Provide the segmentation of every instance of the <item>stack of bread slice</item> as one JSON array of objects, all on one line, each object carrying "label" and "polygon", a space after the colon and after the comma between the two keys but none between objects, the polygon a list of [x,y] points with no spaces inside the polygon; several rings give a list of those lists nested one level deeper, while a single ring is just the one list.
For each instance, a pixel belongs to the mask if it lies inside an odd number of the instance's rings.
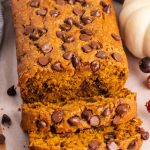
[{"label": "stack of bread slice", "polygon": [[147,139],[148,134],[141,126],[142,122],[137,115],[137,109],[136,94],[123,87],[128,77],[128,65],[125,53],[123,47],[116,20],[115,12],[111,0],[11,0],[12,12],[16,34],[19,84],[20,88],[21,96],[23,100],[21,125],[24,131],[29,134],[29,148],[32,150],[116,150],[139,150],[143,139]]}]

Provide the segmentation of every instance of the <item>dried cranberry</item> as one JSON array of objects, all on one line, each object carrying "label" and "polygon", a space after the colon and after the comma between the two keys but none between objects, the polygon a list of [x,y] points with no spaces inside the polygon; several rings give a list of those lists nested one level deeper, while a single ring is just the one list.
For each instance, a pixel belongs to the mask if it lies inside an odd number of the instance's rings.
[{"label": "dried cranberry", "polygon": [[150,99],[146,104],[147,110],[150,114]]}]

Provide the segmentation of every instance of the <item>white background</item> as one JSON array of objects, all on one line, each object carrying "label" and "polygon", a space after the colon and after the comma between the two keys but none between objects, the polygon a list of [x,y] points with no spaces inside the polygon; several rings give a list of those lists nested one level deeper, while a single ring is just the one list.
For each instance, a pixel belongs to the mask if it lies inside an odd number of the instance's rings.
[{"label": "white background", "polygon": [[[28,141],[26,135],[24,135],[20,127],[20,120],[21,112],[17,111],[21,104],[23,102],[22,101],[19,95],[19,89],[17,89],[18,96],[14,97],[9,97],[7,94],[7,90],[12,84],[17,85],[17,71],[16,67],[17,61],[16,63],[15,41],[15,36],[14,31],[12,26],[12,22],[9,7],[7,6],[5,14],[5,27],[4,32],[5,30],[3,45],[2,44],[2,49],[0,51],[0,120],[2,115],[2,114],[6,113],[7,114],[12,118],[12,125],[10,128],[4,127],[4,133],[6,137],[7,150],[28,150],[27,145]],[[138,110],[138,114],[142,119],[144,123],[143,124],[144,128],[148,131],[150,132],[150,115],[147,111],[145,106],[146,102],[146,101],[150,100],[150,90],[145,87],[144,83],[148,75],[143,73],[139,70],[138,64],[139,60],[135,58],[130,54],[127,51],[127,57],[128,57],[130,73],[129,74],[129,78],[127,82],[126,87],[137,93]],[[150,140],[144,142],[141,150],[150,150]],[[117,6],[117,11],[118,13],[120,9],[120,5],[114,5]],[[5,108],[2,111],[1,108]],[[24,147],[25,144],[25,149]]]}]

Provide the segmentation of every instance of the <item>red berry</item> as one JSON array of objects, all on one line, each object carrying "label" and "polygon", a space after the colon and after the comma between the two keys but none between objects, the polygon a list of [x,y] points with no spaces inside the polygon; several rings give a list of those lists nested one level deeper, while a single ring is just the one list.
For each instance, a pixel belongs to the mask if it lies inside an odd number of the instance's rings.
[{"label": "red berry", "polygon": [[146,104],[147,110],[150,114],[150,99]]},{"label": "red berry", "polygon": [[150,89],[150,74],[147,79],[147,80],[146,84],[149,89]]}]

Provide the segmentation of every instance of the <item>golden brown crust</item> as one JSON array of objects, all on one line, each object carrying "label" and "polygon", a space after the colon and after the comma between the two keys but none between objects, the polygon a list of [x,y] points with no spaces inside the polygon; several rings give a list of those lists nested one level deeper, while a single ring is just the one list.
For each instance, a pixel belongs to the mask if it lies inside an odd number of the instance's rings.
[{"label": "golden brown crust", "polygon": [[[24,131],[37,131],[48,132],[52,127],[55,128],[56,132],[58,133],[75,132],[80,129],[80,130],[87,129],[92,127],[107,126],[112,124],[112,123],[117,125],[118,124],[124,123],[130,120],[136,116],[137,109],[136,102],[136,94],[131,92],[126,89],[123,89],[121,93],[120,92],[117,96],[110,98],[105,98],[102,96],[97,96],[90,98],[80,98],[61,103],[53,104],[50,103],[42,104],[43,103],[25,104],[23,105],[22,120],[21,124]],[[99,119],[96,122],[95,119]]]},{"label": "golden brown crust", "polygon": [[[111,14],[107,14],[99,0],[94,1],[92,0],[88,0],[92,5],[89,7],[83,7],[78,2],[74,5],[66,4],[62,6],[56,4],[55,0],[47,1],[49,0],[40,0],[40,5],[36,8],[31,6],[31,0],[12,0],[12,8],[17,40],[17,53],[18,63],[19,83],[22,96],[25,102],[40,101],[44,99],[50,101],[54,99],[60,99],[68,97],[83,96],[92,96],[102,94],[111,94],[123,87],[128,75],[128,70],[126,58],[119,35],[115,14],[111,0],[105,0],[105,1],[111,9]],[[91,18],[95,20],[83,27],[90,30],[93,32],[92,39],[87,42],[80,40],[80,31],[81,29],[73,25],[71,29],[65,33],[65,34],[74,36],[75,40],[72,42],[63,42],[56,34],[57,31],[61,31],[60,26],[63,25],[63,21],[68,17],[72,17],[75,22],[81,20],[72,11],[76,8],[87,10],[81,19],[82,22],[86,23],[85,17],[89,16]],[[88,50],[81,47],[91,43],[92,41],[101,42],[97,51],[96,46],[92,51],[84,53]],[[48,43],[52,46],[52,50],[46,53],[41,50],[43,44]],[[64,59],[64,54],[70,51],[74,53],[74,57],[69,60]],[[47,10],[47,14],[45,16],[37,15],[37,11],[43,8]],[[90,16],[91,11],[98,9],[100,12],[100,16],[96,17]],[[42,56],[49,57],[48,64],[40,60],[43,66],[39,64],[39,59]],[[60,13],[58,17],[52,17],[51,12],[55,7]],[[95,55],[100,51],[104,51],[106,56],[105,58],[99,54],[100,59]],[[61,50],[62,44],[65,50]]]}]

